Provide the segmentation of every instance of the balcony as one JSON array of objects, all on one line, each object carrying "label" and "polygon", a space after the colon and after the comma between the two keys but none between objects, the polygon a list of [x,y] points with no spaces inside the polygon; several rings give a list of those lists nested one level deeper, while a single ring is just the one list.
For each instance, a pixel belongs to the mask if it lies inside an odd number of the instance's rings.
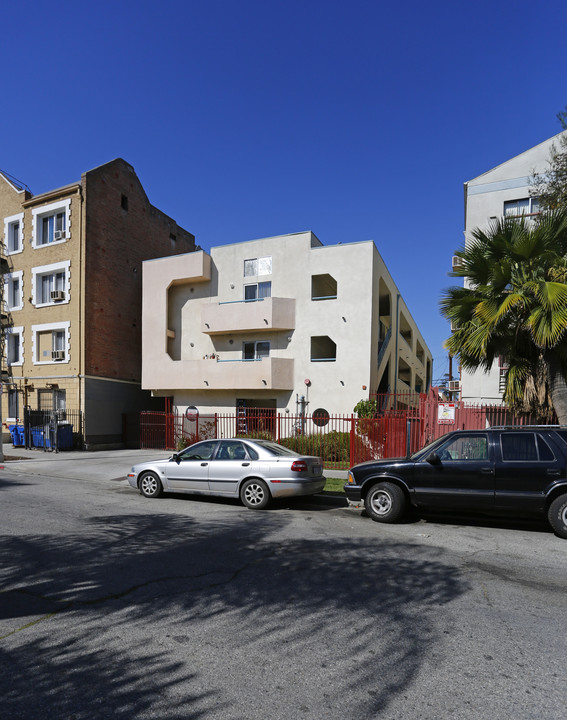
[{"label": "balcony", "polygon": [[166,355],[165,361],[152,367],[144,366],[142,383],[145,388],[156,390],[184,389],[189,390],[293,390],[293,380],[294,360],[290,358],[266,357],[256,360],[228,360],[220,361],[215,359],[174,361]]},{"label": "balcony", "polygon": [[291,330],[295,328],[295,299],[271,297],[246,301],[242,301],[203,305],[201,311],[201,332],[210,335],[264,331]]}]

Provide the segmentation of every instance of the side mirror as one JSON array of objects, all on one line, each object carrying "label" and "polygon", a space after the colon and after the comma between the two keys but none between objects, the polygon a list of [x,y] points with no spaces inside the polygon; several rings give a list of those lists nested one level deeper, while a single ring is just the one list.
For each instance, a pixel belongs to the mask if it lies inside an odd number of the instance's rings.
[{"label": "side mirror", "polygon": [[435,452],[433,452],[427,456],[426,459],[427,462],[433,465],[440,465],[441,461],[439,455]]},{"label": "side mirror", "polygon": [[178,453],[174,453],[170,459],[178,464],[180,463],[180,461]]}]

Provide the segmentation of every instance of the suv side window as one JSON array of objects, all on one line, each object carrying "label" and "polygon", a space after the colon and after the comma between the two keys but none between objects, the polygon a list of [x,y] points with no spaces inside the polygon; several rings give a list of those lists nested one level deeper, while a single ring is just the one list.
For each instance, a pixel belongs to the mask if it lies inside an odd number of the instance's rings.
[{"label": "suv side window", "polygon": [[555,458],[553,452],[542,437],[534,433],[520,432],[507,432],[502,434],[500,440],[501,444],[502,458],[505,461],[520,462],[532,462],[542,460],[553,461]]},{"label": "suv side window", "polygon": [[538,433],[537,437],[537,441],[539,454],[539,460],[549,461],[553,461],[556,459],[553,452],[545,440]]},{"label": "suv side window", "polygon": [[488,459],[488,444],[486,435],[468,435],[464,434],[458,436],[439,448],[438,452],[439,458],[443,461],[475,461]]}]

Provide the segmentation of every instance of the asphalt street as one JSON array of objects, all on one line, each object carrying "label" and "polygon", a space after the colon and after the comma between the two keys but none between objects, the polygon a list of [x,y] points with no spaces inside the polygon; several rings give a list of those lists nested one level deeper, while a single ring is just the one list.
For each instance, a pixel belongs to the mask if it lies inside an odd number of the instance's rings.
[{"label": "asphalt street", "polygon": [[5,462],[1,471],[0,594],[0,718],[122,718],[137,719],[328,719],[521,719],[558,720],[567,716],[566,632],[567,541],[557,538],[544,523],[436,517],[389,526],[376,524],[342,499],[330,496],[283,502],[266,511],[248,511],[235,501],[174,496],[149,501],[128,487],[125,476],[131,464],[156,453],[122,451],[111,453],[65,453]]}]

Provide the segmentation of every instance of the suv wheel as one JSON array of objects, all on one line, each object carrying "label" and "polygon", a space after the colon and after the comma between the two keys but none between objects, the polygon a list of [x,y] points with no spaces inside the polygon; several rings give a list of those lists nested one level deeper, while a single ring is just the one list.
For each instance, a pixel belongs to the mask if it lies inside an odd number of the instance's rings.
[{"label": "suv wheel", "polygon": [[398,520],[404,513],[406,509],[406,500],[403,491],[397,486],[391,483],[383,482],[373,486],[369,491],[365,499],[365,508],[370,517],[375,521],[385,523],[392,523]]},{"label": "suv wheel", "polygon": [[548,511],[548,520],[556,534],[563,538],[567,538],[567,493],[556,498],[551,504]]}]

